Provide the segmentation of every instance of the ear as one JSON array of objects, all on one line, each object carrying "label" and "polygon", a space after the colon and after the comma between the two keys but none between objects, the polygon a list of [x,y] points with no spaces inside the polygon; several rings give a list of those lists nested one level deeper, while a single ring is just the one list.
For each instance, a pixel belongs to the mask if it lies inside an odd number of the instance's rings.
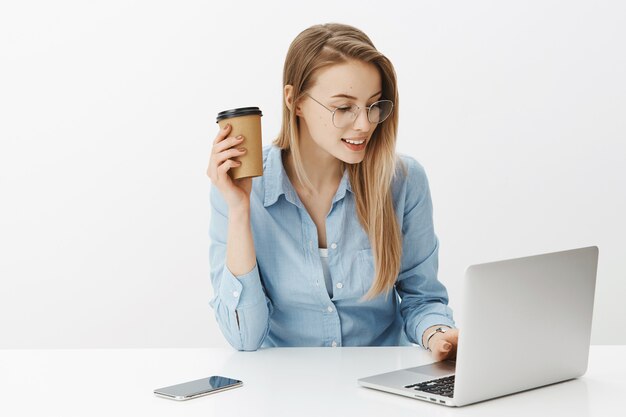
[{"label": "ear", "polygon": [[[285,85],[284,90],[284,98],[286,106],[288,107],[290,111],[294,111],[293,94],[293,86],[291,85]],[[296,116],[302,116],[302,111],[299,105],[295,105],[295,112]]]}]

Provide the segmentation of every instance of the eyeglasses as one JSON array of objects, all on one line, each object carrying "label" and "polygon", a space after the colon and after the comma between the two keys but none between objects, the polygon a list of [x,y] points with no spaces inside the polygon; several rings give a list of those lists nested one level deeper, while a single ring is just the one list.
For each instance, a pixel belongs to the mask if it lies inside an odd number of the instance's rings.
[{"label": "eyeglasses", "polygon": [[[313,100],[332,113],[332,120],[335,127],[340,128],[344,128],[354,123],[362,108],[354,104],[349,106],[336,107],[333,111],[307,93],[304,93]],[[389,100],[380,100],[367,107],[366,105],[368,120],[371,123],[378,124],[383,122],[391,113],[393,109],[393,102]]]}]

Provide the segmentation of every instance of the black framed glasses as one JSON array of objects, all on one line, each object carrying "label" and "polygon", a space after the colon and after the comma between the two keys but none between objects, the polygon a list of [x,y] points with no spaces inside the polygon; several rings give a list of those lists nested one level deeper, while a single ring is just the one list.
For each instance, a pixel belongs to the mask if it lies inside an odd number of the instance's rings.
[{"label": "black framed glasses", "polygon": [[[330,109],[307,93],[304,93],[310,98],[332,113],[332,121],[334,126],[338,128],[344,128],[354,123],[358,116],[362,108],[354,104],[347,106],[336,107],[334,110]],[[393,102],[389,100],[380,100],[368,106],[366,106],[368,119],[370,123],[377,124],[382,123],[391,113],[393,109]]]}]

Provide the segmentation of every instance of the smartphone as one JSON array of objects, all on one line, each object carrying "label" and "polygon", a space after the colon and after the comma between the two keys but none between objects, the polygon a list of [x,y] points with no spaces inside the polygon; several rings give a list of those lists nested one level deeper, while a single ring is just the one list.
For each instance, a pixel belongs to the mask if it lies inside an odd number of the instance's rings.
[{"label": "smartphone", "polygon": [[154,394],[160,397],[180,401],[187,400],[226,390],[242,386],[243,382],[238,380],[221,376],[212,376],[210,377],[196,380],[166,387],[153,390]]}]

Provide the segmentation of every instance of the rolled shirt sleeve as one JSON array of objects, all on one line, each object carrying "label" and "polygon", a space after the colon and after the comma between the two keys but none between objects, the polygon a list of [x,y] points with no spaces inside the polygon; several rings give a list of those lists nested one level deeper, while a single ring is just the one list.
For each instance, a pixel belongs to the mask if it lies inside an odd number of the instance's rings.
[{"label": "rolled shirt sleeve", "polygon": [[209,251],[211,280],[215,296],[210,300],[210,306],[214,309],[216,319],[221,330],[228,342],[237,350],[256,350],[261,346],[269,331],[269,317],[272,308],[271,304],[264,291],[258,267],[256,263],[252,270],[243,275],[234,276],[225,264],[226,256],[226,239],[228,226],[227,207],[217,188],[212,186],[210,194],[211,198],[210,241]]}]

